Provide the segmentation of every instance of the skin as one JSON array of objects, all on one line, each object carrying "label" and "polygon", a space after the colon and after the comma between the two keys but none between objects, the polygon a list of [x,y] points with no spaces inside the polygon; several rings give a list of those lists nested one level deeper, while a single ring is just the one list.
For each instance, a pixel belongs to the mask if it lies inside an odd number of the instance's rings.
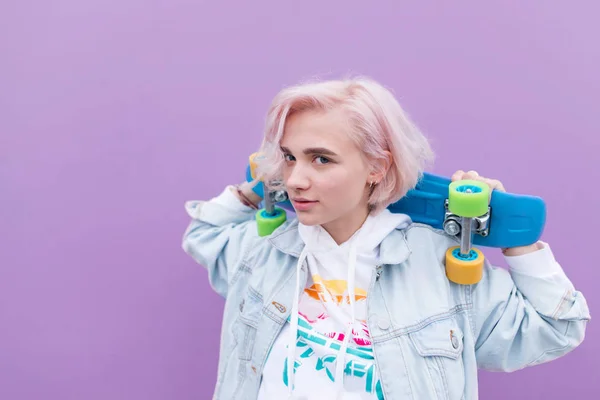
[{"label": "skin", "polygon": [[[321,225],[338,244],[345,242],[358,230],[368,216],[368,200],[371,182],[375,185],[380,181],[387,169],[387,165],[371,166],[363,153],[350,138],[348,133],[347,118],[341,110],[333,110],[328,112],[316,111],[307,111],[294,114],[287,119],[281,146],[285,161],[283,176],[287,190],[300,222],[306,225]],[[308,210],[302,210],[301,203],[294,203],[298,198],[313,201],[312,207]]]},{"label": "skin", "polygon": [[[281,144],[285,160],[283,175],[287,190],[300,222],[306,225],[321,225],[338,244],[345,242],[361,227],[368,215],[368,200],[371,183],[376,186],[382,179],[390,165],[391,154],[387,153],[387,160],[372,166],[362,152],[348,136],[347,118],[340,109],[327,112],[310,110],[296,113],[287,119]],[[459,170],[452,175],[452,181],[470,179],[481,181],[489,185],[492,190],[506,191],[503,185],[499,180],[485,178],[473,170],[466,172]],[[502,249],[506,256],[524,255],[542,248],[543,244],[539,242],[529,246]],[[261,200],[248,185],[243,185],[242,190],[247,197],[257,205]],[[293,202],[300,199],[309,200],[312,204],[309,209],[303,210],[303,202]]]}]

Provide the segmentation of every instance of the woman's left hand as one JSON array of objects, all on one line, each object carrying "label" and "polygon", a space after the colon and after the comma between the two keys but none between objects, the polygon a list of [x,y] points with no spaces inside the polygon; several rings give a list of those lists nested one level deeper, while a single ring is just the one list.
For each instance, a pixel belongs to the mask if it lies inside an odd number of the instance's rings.
[{"label": "woman's left hand", "polygon": [[[487,178],[479,175],[478,171],[471,170],[466,172],[459,170],[452,175],[451,179],[452,181],[465,180],[474,180],[486,183],[490,188],[490,196],[491,198],[492,191],[495,190],[506,192],[506,191],[503,185],[499,180]],[[514,256],[523,255],[543,248],[543,244],[539,241],[531,245],[501,249],[505,256]]]}]

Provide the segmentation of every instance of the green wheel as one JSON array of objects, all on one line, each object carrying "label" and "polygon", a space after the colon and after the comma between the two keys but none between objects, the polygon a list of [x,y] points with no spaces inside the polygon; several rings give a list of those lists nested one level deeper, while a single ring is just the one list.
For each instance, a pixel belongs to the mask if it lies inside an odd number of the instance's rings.
[{"label": "green wheel", "polygon": [[272,215],[267,214],[266,210],[264,209],[259,210],[256,215],[257,227],[259,236],[267,236],[274,232],[274,231],[286,221],[286,212],[282,208],[274,207],[274,214]]},{"label": "green wheel", "polygon": [[489,186],[483,182],[472,180],[453,181],[449,186],[448,208],[450,212],[459,216],[472,218],[484,215],[488,210],[490,190]]}]

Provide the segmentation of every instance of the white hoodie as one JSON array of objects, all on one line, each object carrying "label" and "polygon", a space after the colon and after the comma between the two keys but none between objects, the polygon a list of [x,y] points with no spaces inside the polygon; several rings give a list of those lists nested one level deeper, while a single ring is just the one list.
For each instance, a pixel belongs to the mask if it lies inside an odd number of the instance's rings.
[{"label": "white hoodie", "polygon": [[[379,257],[379,244],[393,229],[406,227],[411,221],[407,215],[390,213],[387,209],[374,216],[370,214],[360,229],[345,243],[338,245],[322,227],[299,224],[298,229],[305,246],[297,262],[296,291],[291,314],[286,325],[276,340],[265,365],[258,399],[263,400],[292,398],[297,399],[383,399],[372,352],[371,342],[366,322],[367,313],[366,306],[367,291]],[[309,272],[307,282],[299,282],[301,266],[306,262]],[[300,287],[305,287],[301,294]]]}]

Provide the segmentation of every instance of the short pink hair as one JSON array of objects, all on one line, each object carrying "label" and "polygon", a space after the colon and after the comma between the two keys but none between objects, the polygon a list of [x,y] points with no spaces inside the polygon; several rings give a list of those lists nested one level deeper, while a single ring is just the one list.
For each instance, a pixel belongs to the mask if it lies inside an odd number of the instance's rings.
[{"label": "short pink hair", "polygon": [[267,115],[264,138],[260,151],[264,157],[258,164],[257,171],[266,182],[282,180],[283,155],[280,149],[280,143],[283,137],[286,119],[294,113],[310,110],[328,111],[334,109],[341,109],[348,115],[350,128],[350,137],[363,152],[367,161],[374,165],[376,160],[383,159],[387,150],[392,156],[390,168],[381,182],[376,185],[369,198],[369,204],[372,210],[378,211],[399,200],[417,184],[428,163],[433,162],[434,156],[428,141],[411,120],[390,91],[371,79],[358,77],[344,80],[334,80],[302,84],[286,88],[279,92],[273,100]]}]

